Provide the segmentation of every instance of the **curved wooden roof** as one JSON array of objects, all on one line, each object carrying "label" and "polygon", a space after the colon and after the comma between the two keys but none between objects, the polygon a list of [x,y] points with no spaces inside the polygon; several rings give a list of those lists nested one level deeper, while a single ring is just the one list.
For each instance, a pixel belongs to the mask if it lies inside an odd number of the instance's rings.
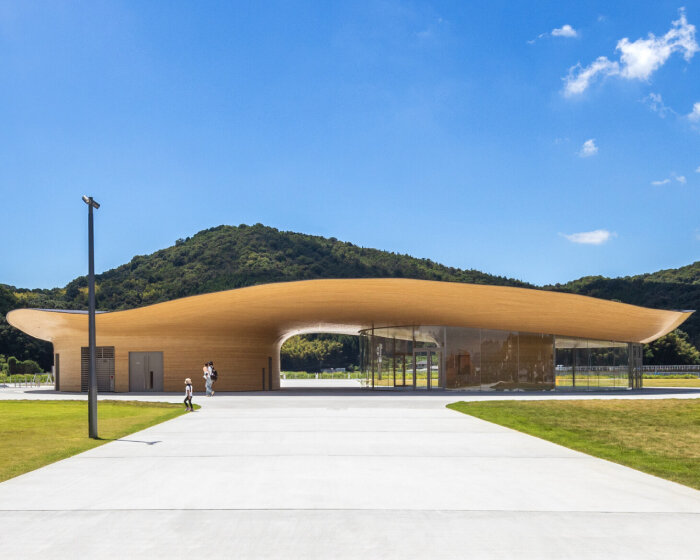
[{"label": "curved wooden roof", "polygon": [[[267,284],[189,297],[130,310],[97,314],[96,321],[99,337],[185,334],[189,332],[220,334],[253,333],[280,339],[302,332],[340,332],[356,334],[361,328],[404,325],[435,325],[473,327],[562,335],[594,339],[647,343],[671,331],[687,319],[693,311],[669,311],[652,309],[572,294],[510,287],[404,279],[330,279]],[[23,309],[10,312],[7,317],[10,324],[35,337],[50,341],[87,331],[88,315],[48,310]]]}]

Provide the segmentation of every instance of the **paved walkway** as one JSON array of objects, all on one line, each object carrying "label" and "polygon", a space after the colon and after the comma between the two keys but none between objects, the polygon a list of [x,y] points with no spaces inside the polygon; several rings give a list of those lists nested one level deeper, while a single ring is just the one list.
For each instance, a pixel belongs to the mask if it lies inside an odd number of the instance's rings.
[{"label": "paved walkway", "polygon": [[[445,409],[444,405],[464,396],[444,393],[435,395],[298,392],[275,394],[218,395],[212,399],[197,398],[203,409],[0,484],[0,548],[5,558],[364,558],[512,558],[527,559],[566,558],[697,558],[696,538],[700,523],[700,492]],[[0,398],[16,395],[4,389]]]}]

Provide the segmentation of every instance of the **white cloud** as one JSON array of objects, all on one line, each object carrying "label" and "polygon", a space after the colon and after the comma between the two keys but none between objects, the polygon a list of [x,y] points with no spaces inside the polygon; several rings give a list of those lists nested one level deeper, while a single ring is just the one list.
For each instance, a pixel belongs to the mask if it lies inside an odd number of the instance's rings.
[{"label": "white cloud", "polygon": [[696,173],[700,173],[700,166],[697,166],[699,167],[695,169]]},{"label": "white cloud", "polygon": [[537,40],[545,38],[550,36],[554,37],[558,37],[573,38],[578,37],[579,33],[569,24],[565,24],[561,27],[552,29],[552,31],[539,34],[535,39],[529,40],[526,42],[529,44],[534,44]]},{"label": "white cloud", "polygon": [[565,24],[560,28],[556,28],[551,31],[551,35],[555,37],[565,37],[570,38],[578,36],[578,32],[569,24]]},{"label": "white cloud", "polygon": [[608,76],[619,74],[619,63],[610,61],[606,56],[602,56],[586,68],[583,68],[580,63],[570,68],[568,76],[565,79],[565,95],[569,96],[583,93],[587,89],[591,82],[599,73]]},{"label": "white cloud", "polygon": [[576,243],[583,244],[600,245],[605,243],[617,234],[604,229],[594,230],[594,231],[569,234],[560,234],[571,242]]},{"label": "white cloud", "polygon": [[670,183],[672,179],[682,184],[687,184],[687,178],[683,175],[678,175],[674,173],[671,173],[671,177],[668,177],[662,180],[651,181],[652,186],[662,186]]},{"label": "white cloud", "polygon": [[700,121],[700,102],[695,102],[697,103],[694,103],[692,111],[687,116],[688,119],[694,122],[696,122]]},{"label": "white cloud", "polygon": [[661,95],[656,93],[651,92],[640,101],[645,104],[648,108],[657,113],[658,113],[660,117],[665,118],[669,114],[676,114],[676,112],[671,108],[665,105]]},{"label": "white cloud", "polygon": [[582,146],[579,152],[579,157],[589,157],[595,155],[598,151],[598,147],[595,143],[595,139],[590,139],[585,141]]},{"label": "white cloud", "polygon": [[620,52],[619,61],[611,61],[605,56],[598,57],[593,63],[586,67],[581,66],[580,63],[570,68],[569,73],[565,79],[564,95],[570,96],[583,93],[597,75],[608,76],[618,75],[625,79],[648,80],[654,72],[664,64],[674,52],[678,52],[688,62],[700,48],[695,39],[695,26],[688,23],[683,9],[681,9],[679,19],[672,22],[672,28],[662,37],[657,37],[651,32],[646,39],[640,38],[633,42],[626,38],[619,40],[615,49]]}]

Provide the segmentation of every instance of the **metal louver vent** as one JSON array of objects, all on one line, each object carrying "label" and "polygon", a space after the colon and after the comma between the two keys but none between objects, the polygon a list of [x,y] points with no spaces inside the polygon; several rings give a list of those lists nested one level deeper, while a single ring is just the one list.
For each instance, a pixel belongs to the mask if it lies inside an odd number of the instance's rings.
[{"label": "metal louver vent", "polygon": [[[96,349],[96,362],[97,388],[98,392],[114,392],[115,361],[115,348],[112,346],[98,346]],[[89,347],[81,347],[81,391],[86,392],[88,387],[89,359]]]}]

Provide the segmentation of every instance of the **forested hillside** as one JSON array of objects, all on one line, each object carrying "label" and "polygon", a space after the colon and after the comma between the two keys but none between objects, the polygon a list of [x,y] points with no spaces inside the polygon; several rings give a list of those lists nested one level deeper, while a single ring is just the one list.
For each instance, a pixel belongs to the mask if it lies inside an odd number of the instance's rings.
[{"label": "forested hillside", "polygon": [[[129,263],[96,276],[98,307],[105,310],[127,309],[187,296],[265,283],[320,278],[398,277],[460,282],[522,286],[526,283],[473,270],[463,270],[447,267],[431,261],[374,249],[363,248],[334,239],[282,231],[258,224],[253,226],[221,226],[200,232],[190,238],[178,240],[175,245],[146,256],[136,256]],[[18,299],[30,307],[86,308],[87,304],[87,278],[81,275],[61,289],[47,290],[16,290]]]},{"label": "forested hillside", "polygon": [[[96,276],[98,309],[107,310],[126,309],[192,295],[264,283],[321,278],[395,277],[527,287],[536,287],[520,281],[472,270],[463,270],[444,266],[429,260],[358,246],[335,239],[283,231],[257,224],[253,226],[221,226],[202,231],[190,238],[177,240],[175,245],[148,255],[135,257],[128,263]],[[600,277],[587,277],[563,285],[547,286],[543,289],[566,291],[653,307],[672,309],[698,309],[700,305],[700,262],[686,267],[633,277],[611,279]],[[8,310],[21,307],[79,309],[87,308],[87,278],[82,275],[61,288],[46,290],[29,290],[0,284],[0,353],[23,360],[35,359],[44,367],[51,366],[51,345],[27,337],[7,324],[5,314]],[[700,315],[695,315],[684,326],[696,346],[700,343]]]},{"label": "forested hillside", "polygon": [[30,359],[37,361],[44,369],[49,368],[53,361],[52,348],[51,344],[33,338],[10,326],[5,319],[6,313],[14,308],[25,307],[15,296],[11,287],[0,284],[0,354],[9,357],[14,357],[21,361]]},{"label": "forested hillside", "polygon": [[[564,284],[545,286],[545,289],[571,292],[609,300],[617,300],[627,303],[655,308],[681,310],[700,310],[700,260],[692,264],[676,269],[662,270],[657,272],[621,278],[608,278],[600,276],[586,277]],[[682,329],[689,334],[690,340],[696,347],[700,347],[700,313],[695,313],[683,324]]]}]

